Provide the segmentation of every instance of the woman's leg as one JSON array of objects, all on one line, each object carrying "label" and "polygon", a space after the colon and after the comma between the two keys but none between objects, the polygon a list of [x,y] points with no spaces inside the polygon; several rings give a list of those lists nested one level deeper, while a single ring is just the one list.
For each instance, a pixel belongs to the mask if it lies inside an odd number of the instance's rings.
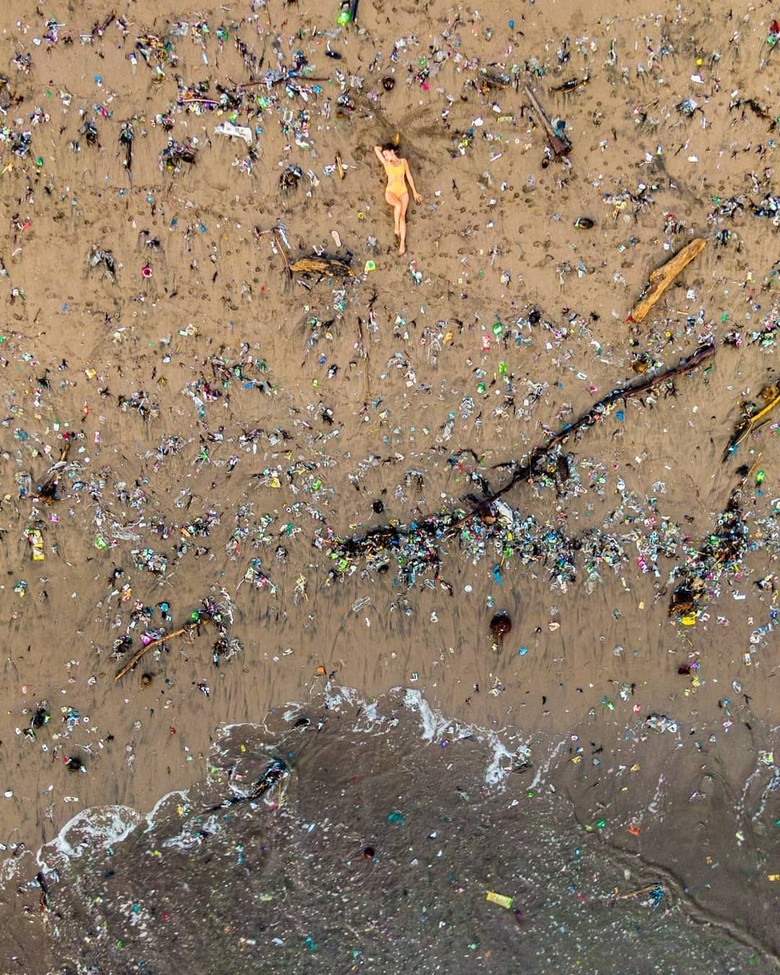
[{"label": "woman's leg", "polygon": [[400,233],[400,224],[402,208],[402,201],[398,196],[388,191],[386,193],[386,200],[394,209],[394,231],[397,237]]},{"label": "woman's leg", "polygon": [[409,203],[409,192],[402,194],[400,201],[399,238],[400,236],[399,249],[399,255],[404,255],[406,248],[406,215]]}]

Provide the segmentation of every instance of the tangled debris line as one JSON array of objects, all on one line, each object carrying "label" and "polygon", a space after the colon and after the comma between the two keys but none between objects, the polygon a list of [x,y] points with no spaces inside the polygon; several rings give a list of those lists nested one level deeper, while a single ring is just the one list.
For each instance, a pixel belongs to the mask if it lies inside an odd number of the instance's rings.
[{"label": "tangled debris line", "polygon": [[618,403],[641,396],[696,369],[715,355],[715,346],[708,343],[670,369],[625,386],[618,387],[596,403],[574,422],[567,424],[544,445],[536,446],[525,463],[509,462],[514,473],[504,486],[475,504],[471,511],[449,510],[407,525],[377,527],[363,535],[343,538],[329,532],[315,540],[316,547],[326,548],[335,565],[330,574],[333,579],[355,571],[357,559],[363,559],[367,567],[383,573],[389,570],[391,560],[396,561],[401,582],[411,588],[419,574],[433,569],[435,580],[451,592],[451,587],[440,579],[441,554],[440,545],[448,539],[458,538],[463,546],[472,549],[491,538],[499,544],[504,556],[517,555],[523,564],[540,563],[547,564],[563,589],[576,578],[575,560],[578,552],[583,552],[591,576],[598,573],[597,566],[603,562],[614,565],[625,559],[615,540],[605,533],[589,532],[581,539],[570,538],[558,529],[538,522],[531,515],[524,518],[501,498],[519,483],[532,481],[545,473],[559,448],[570,438],[603,421]]},{"label": "tangled debris line", "polygon": [[670,600],[669,615],[678,617],[683,624],[693,625],[697,618],[701,602],[706,593],[708,584],[724,571],[733,570],[738,567],[748,546],[749,534],[738,499],[739,489],[733,492],[725,509],[718,517],[714,531],[709,534],[699,550],[689,557],[684,564],[673,570],[671,579],[678,582]]}]

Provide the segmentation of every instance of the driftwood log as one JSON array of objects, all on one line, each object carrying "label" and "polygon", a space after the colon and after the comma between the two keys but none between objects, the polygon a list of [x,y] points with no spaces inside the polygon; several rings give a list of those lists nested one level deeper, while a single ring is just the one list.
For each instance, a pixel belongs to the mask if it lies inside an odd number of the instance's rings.
[{"label": "driftwood log", "polygon": [[345,277],[354,277],[355,273],[346,261],[336,257],[313,255],[302,257],[288,267],[291,272],[310,274],[317,274],[321,276],[329,275]]},{"label": "driftwood log", "polygon": [[673,281],[696,256],[703,250],[708,242],[702,238],[696,238],[684,247],[664,265],[651,273],[645,290],[626,320],[630,323],[641,323],[654,305]]}]

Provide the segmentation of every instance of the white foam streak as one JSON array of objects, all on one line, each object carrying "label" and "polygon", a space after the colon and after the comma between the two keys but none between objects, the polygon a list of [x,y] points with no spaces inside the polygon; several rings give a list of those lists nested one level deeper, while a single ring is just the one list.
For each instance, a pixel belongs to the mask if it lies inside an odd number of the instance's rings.
[{"label": "white foam streak", "polygon": [[115,843],[122,842],[144,819],[134,808],[118,805],[111,805],[82,810],[66,823],[55,838],[40,849],[38,859],[42,865],[52,858],[63,857],[67,859],[79,858],[85,853],[93,853],[97,850],[106,850]]},{"label": "white foam streak", "polygon": [[[127,806],[113,805],[82,810],[69,820],[54,839],[42,847],[37,856],[40,866],[55,866],[58,859],[78,858],[95,849],[104,851],[123,840],[137,827],[143,825],[146,833],[154,829],[158,816],[170,800],[178,799],[180,805],[186,806],[190,796],[187,790],[174,790],[161,797],[146,816]],[[402,695],[404,707],[419,716],[421,740],[433,744],[454,744],[460,739],[475,740],[490,747],[490,757],[485,769],[484,780],[487,786],[499,787],[510,773],[518,756],[528,761],[531,750],[525,746],[510,746],[511,735],[500,736],[497,732],[448,719],[430,705],[419,690],[408,688],[395,688],[391,693]],[[398,718],[381,714],[381,701],[364,699],[355,688],[325,684],[324,702],[329,710],[340,713],[348,709],[357,713],[351,731],[365,734],[385,734],[398,723]],[[247,723],[222,725],[213,748],[219,752],[226,737],[237,728],[263,728],[262,724]],[[185,831],[165,841],[164,846],[185,848],[199,841]],[[283,715],[289,724],[294,722],[306,709],[291,702]],[[537,770],[533,785],[537,785],[561,747],[562,742],[552,752],[543,766]]]}]

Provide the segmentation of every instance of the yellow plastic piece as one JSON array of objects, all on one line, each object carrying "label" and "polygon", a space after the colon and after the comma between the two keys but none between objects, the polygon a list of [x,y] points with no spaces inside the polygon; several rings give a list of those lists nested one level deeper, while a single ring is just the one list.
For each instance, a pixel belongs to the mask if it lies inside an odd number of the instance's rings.
[{"label": "yellow plastic piece", "polygon": [[32,546],[32,555],[33,561],[41,561],[45,560],[43,537],[40,530],[35,529],[30,534],[30,539]]},{"label": "yellow plastic piece", "polygon": [[491,891],[487,893],[486,898],[489,901],[510,910],[514,902],[514,898],[496,893]]}]

